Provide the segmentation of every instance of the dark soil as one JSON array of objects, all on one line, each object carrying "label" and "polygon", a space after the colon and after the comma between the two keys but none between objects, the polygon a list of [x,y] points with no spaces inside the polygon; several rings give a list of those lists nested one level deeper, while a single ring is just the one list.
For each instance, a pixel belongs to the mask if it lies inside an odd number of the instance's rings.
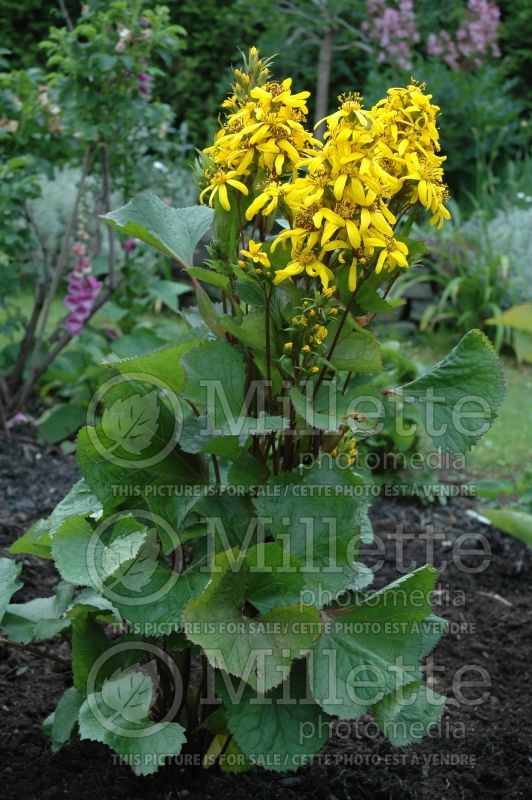
[{"label": "dark soil", "polygon": [[[440,605],[435,611],[457,625],[434,651],[435,669],[428,668],[428,682],[449,698],[440,729],[418,745],[394,750],[375,730],[368,717],[333,735],[319,761],[295,774],[286,775],[256,770],[243,775],[223,775],[217,771],[171,766],[148,778],[136,778],[127,767],[114,764],[107,747],[89,742],[75,742],[54,756],[41,729],[41,722],[52,709],[71,678],[68,669],[29,654],[0,647],[1,728],[0,793],[6,800],[72,798],[76,800],[170,798],[237,800],[248,798],[399,800],[523,799],[532,797],[532,675],[531,596],[532,554],[523,545],[476,521],[465,512],[476,504],[462,496],[445,505],[427,508],[381,501],[373,506],[374,529],[385,545],[384,563],[376,572],[376,585],[382,585],[397,577],[396,542],[404,543],[405,572],[431,559],[426,542],[434,542],[434,563],[438,568],[444,559],[450,562],[440,574]],[[78,477],[74,461],[48,449],[38,448],[29,437],[0,443],[0,554],[34,520],[49,513]],[[58,579],[52,564],[25,556],[23,563],[24,588],[16,597],[18,602],[49,594]],[[463,533],[483,534],[491,550],[485,570],[468,572],[458,568],[456,557]],[[458,672],[463,665],[477,665],[485,670],[492,687],[465,688]],[[463,565],[470,570],[482,562],[480,556],[464,556]],[[375,547],[365,555],[365,562],[376,565]],[[462,680],[479,680],[479,672],[462,673]]]}]

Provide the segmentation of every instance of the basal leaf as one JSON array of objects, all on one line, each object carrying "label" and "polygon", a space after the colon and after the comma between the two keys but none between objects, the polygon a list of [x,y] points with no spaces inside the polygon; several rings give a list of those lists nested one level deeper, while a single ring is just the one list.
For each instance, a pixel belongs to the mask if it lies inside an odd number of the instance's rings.
[{"label": "basal leaf", "polygon": [[74,586],[62,582],[56,588],[53,596],[44,598],[37,598],[28,602],[7,605],[4,615],[0,624],[3,633],[9,638],[22,643],[27,643],[31,641],[39,641],[53,638],[70,626],[70,620],[65,613],[73,598],[74,592]]},{"label": "basal leaf", "polygon": [[379,703],[372,707],[371,712],[386,738],[396,747],[403,746],[420,741],[438,721],[445,707],[446,697],[432,690],[420,682],[416,681],[406,686],[399,691],[383,698]]},{"label": "basal leaf", "polygon": [[182,390],[185,380],[185,374],[181,362],[186,354],[201,343],[202,339],[197,335],[189,340],[157,350],[147,354],[112,362],[112,369],[122,374],[126,377],[130,375],[133,380],[138,376],[149,385],[150,377],[154,379],[154,385],[161,385],[168,388],[177,396]]},{"label": "basal leaf", "polygon": [[[277,606],[261,614],[246,612],[245,603],[254,592],[251,565],[240,551],[223,551],[217,555],[213,566],[217,569],[201,595],[187,604],[183,614],[185,632],[189,639],[203,648],[211,665],[241,678],[256,690],[265,692],[282,682],[286,669],[308,649],[320,631],[320,619],[315,609],[302,607],[300,603],[281,607]],[[271,605],[273,594],[259,580],[256,587],[260,605]]]},{"label": "basal leaf", "polygon": [[300,563],[305,582],[304,600],[319,608],[332,603],[339,594],[349,588],[362,589],[371,582],[371,572],[360,563],[357,557],[362,528],[366,524],[367,500],[362,479],[348,470],[342,470],[325,462],[308,470],[302,475],[297,472],[284,474],[270,479],[265,493],[258,496],[253,501],[259,518],[285,550]]},{"label": "basal leaf", "polygon": [[310,761],[326,742],[328,735],[328,717],[312,699],[307,690],[304,660],[294,666],[288,679],[265,695],[259,695],[249,687],[237,692],[235,698],[228,687],[232,688],[230,677],[224,674],[217,677],[216,686],[225,706],[228,727],[240,748],[253,764],[278,772],[296,770]]},{"label": "basal leaf", "polygon": [[0,558],[0,623],[12,596],[23,584],[18,578],[22,566],[12,559]]},{"label": "basal leaf", "polygon": [[423,636],[431,631],[423,626],[423,620],[430,611],[430,596],[436,577],[435,571],[428,567],[423,567],[354,605],[330,612],[330,620],[320,639],[314,646],[310,663],[312,693],[317,702],[329,713],[345,719],[353,718],[365,712],[387,695],[420,678],[419,666],[424,644],[430,644]]},{"label": "basal leaf", "polygon": [[164,763],[165,758],[178,755],[185,741],[185,728],[174,722],[152,722],[147,716],[147,711],[151,707],[153,696],[153,685],[151,679],[143,672],[132,673],[126,672],[106,682],[102,691],[90,694],[82,705],[79,714],[80,737],[104,743],[125,759],[130,761],[133,771],[138,775],[147,775],[155,773]]},{"label": "basal leaf", "polygon": [[[137,529],[125,534],[103,541],[101,537],[86,520],[80,517],[71,517],[65,521],[55,534],[52,545],[52,552],[56,566],[63,578],[76,585],[90,587],[101,590],[104,581],[126,564],[134,562],[147,539],[147,530],[131,518],[131,522]],[[107,529],[106,534],[112,534],[111,529]]]}]

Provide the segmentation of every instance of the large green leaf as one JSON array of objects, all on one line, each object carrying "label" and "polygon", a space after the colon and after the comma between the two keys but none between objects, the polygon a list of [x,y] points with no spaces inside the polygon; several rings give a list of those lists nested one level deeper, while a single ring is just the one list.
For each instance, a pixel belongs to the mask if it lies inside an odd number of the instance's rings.
[{"label": "large green leaf", "polygon": [[181,623],[183,610],[188,602],[202,591],[209,578],[208,573],[192,566],[182,573],[178,573],[157,557],[158,553],[153,550],[153,544],[148,542],[135,560],[127,564],[124,569],[107,580],[102,593],[112,602],[123,618],[133,623],[139,631],[153,634],[156,630],[162,635],[177,629]]},{"label": "large green leaf", "polygon": [[491,344],[485,335],[479,330],[473,330],[466,334],[447,356],[421,377],[393,391],[392,394],[399,395],[406,404],[413,405],[421,416],[425,428],[435,444],[445,450],[460,453],[467,451],[490,426],[495,419],[504,394],[504,382],[501,367]]},{"label": "large green leaf", "polygon": [[131,376],[134,380],[139,374],[148,384],[151,377],[155,379],[154,385],[162,384],[172,390],[176,396],[181,393],[185,380],[185,374],[181,362],[185,355],[202,341],[200,337],[196,336],[187,341],[158,350],[152,352],[148,354],[113,362],[110,366],[115,370],[126,376]]},{"label": "large green leaf", "polygon": [[213,210],[205,206],[195,206],[183,208],[171,208],[150,191],[137,196],[126,205],[103,216],[104,221],[121,233],[141,240],[160,250],[185,266],[192,266],[195,247],[212,224]]},{"label": "large green leaf", "polygon": [[[255,309],[238,321],[232,317],[228,316],[223,316],[220,320],[220,324],[223,329],[252,350],[259,353],[265,352],[266,347],[265,324],[265,318],[264,311]],[[275,352],[275,330],[270,327],[270,336],[272,344],[272,352]]]},{"label": "large green leaf", "polygon": [[150,446],[156,434],[160,410],[158,406],[158,391],[154,389],[145,395],[137,394],[121,399],[117,399],[111,406],[104,408],[101,425],[104,435],[111,440],[113,450],[119,447],[128,454],[140,455]]},{"label": "large green leaf", "polygon": [[231,692],[232,686],[230,677],[222,673],[216,681],[217,691],[225,705],[228,727],[242,751],[255,765],[276,771],[292,771],[309,762],[325,743],[329,732],[326,715],[307,693],[305,661],[299,661],[294,667],[289,677],[283,684],[264,695],[257,695],[249,686],[242,691]]},{"label": "large green leaf", "polygon": [[51,558],[51,540],[56,531],[60,528],[64,521],[72,516],[83,517],[83,518],[101,511],[102,507],[101,503],[96,496],[90,489],[85,480],[82,479],[76,483],[64,498],[60,502],[49,517],[36,523],[10,546],[10,553],[26,553],[45,558]]},{"label": "large green leaf", "polygon": [[[381,348],[378,341],[372,333],[357,326],[352,322],[347,322],[334,348],[330,361],[337,370],[345,370],[357,373],[371,373],[380,370],[382,366]],[[336,332],[338,323],[334,322],[329,325],[329,334],[325,343],[332,345]]]},{"label": "large green leaf", "polygon": [[362,526],[366,524],[367,499],[364,493],[364,481],[350,471],[324,463],[307,470],[302,476],[298,471],[270,478],[264,494],[257,497],[254,502],[258,515],[284,549],[300,562],[305,581],[305,600],[318,607],[330,604],[340,593],[349,588],[363,589],[372,579],[371,572],[356,559]]},{"label": "large green leaf", "polygon": [[[218,553],[213,564],[215,570],[210,581],[201,595],[187,604],[183,614],[186,635],[189,639],[203,648],[211,665],[241,678],[255,690],[264,693],[282,682],[286,669],[309,648],[321,629],[319,616],[315,609],[302,607],[301,603],[274,607],[262,614],[249,616],[244,604],[253,596],[254,576],[252,569],[256,562],[247,560],[238,550]],[[259,604],[266,608],[272,605],[273,589],[269,592],[259,579],[256,590]],[[272,575],[278,574],[272,561]]]},{"label": "large green leaf", "polygon": [[18,578],[22,566],[12,559],[0,558],[0,622],[12,596],[23,584]]},{"label": "large green leaf", "polygon": [[[146,528],[132,518],[129,518],[132,530],[118,533],[107,541],[103,540],[87,521],[80,517],[71,517],[65,521],[55,534],[52,545],[52,553],[57,568],[63,578],[76,585],[91,587],[100,591],[105,580],[116,573],[120,568],[136,559],[147,538],[148,532]],[[127,522],[125,518],[120,522]],[[106,534],[111,532],[108,528]]]},{"label": "large green leaf", "polygon": [[185,741],[185,728],[174,722],[151,722],[148,716],[153,699],[154,687],[151,678],[143,672],[124,672],[124,673],[104,683],[101,691],[90,694],[82,705],[79,714],[80,737],[104,743],[125,759],[129,759],[133,770],[138,775],[147,775],[155,773],[164,763],[165,758],[178,755]]},{"label": "large green leaf", "polygon": [[379,703],[372,707],[371,712],[378,723],[383,733],[392,744],[397,747],[419,742],[439,720],[445,706],[446,698],[423,684],[418,680],[407,685],[393,694],[387,695]]},{"label": "large green leaf", "polygon": [[67,583],[62,582],[56,587],[53,597],[39,598],[24,603],[7,605],[1,624],[2,631],[9,638],[22,643],[37,641],[54,638],[70,626],[70,620],[65,613],[73,598],[74,587]]},{"label": "large green leaf", "polygon": [[[87,427],[82,428],[77,438],[77,458],[79,466],[88,484],[100,501],[109,508],[121,505],[125,498],[149,496],[155,494],[157,485],[202,484],[206,479],[205,464],[201,457],[184,453],[176,444],[165,457],[159,460],[158,456],[166,446],[165,437],[157,435],[151,445],[138,457],[133,454],[127,454],[129,463],[125,465],[111,461],[108,455],[114,443],[105,437],[100,425],[91,431]],[[155,461],[147,467],[142,466],[152,455]],[[138,468],[134,467],[136,459],[140,462]]]},{"label": "large green leaf", "polygon": [[331,613],[331,617],[320,639],[315,643],[310,664],[312,693],[317,702],[330,714],[349,719],[364,713],[387,695],[420,678],[419,663],[422,654],[424,629],[421,622],[430,611],[430,594],[436,578],[436,572],[427,566],[368,597],[360,603]]},{"label": "large green leaf", "polygon": [[202,410],[207,408],[208,401],[215,397],[220,399],[220,403],[225,402],[228,409],[235,418],[241,414],[244,401],[246,378],[246,367],[243,354],[237,349],[224,341],[212,341],[201,344],[193,350],[183,359],[183,366],[186,376],[184,395]]},{"label": "large green leaf", "polygon": [[[314,406],[312,395],[307,388],[305,395],[293,386],[289,393],[291,402],[297,414],[306,422],[308,426],[328,432],[339,430],[339,421],[334,411],[330,414],[317,411]],[[311,387],[315,384],[310,384]]]}]

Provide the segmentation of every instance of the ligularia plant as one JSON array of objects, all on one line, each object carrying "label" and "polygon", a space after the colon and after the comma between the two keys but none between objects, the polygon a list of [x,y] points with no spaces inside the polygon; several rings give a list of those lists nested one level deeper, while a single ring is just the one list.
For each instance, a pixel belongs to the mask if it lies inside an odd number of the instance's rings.
[{"label": "ligularia plant", "polygon": [[[420,84],[395,89],[369,110],[356,93],[341,98],[338,110],[326,118],[323,143],[305,128],[308,92],[293,92],[290,79],[277,83],[253,47],[224,106],[223,126],[196,166],[202,205],[174,210],[147,192],[104,218],[128,238],[147,242],[175,260],[193,281],[198,307],[185,310],[176,340],[157,352],[111,363],[77,439],[77,459],[83,477],[47,519],[34,524],[11,549],[52,559],[62,579],[53,597],[24,603],[8,602],[19,586],[16,562],[3,559],[2,636],[21,645],[47,639],[72,649],[72,683],[45,724],[55,751],[73,736],[104,742],[140,774],[150,774],[168,759],[194,753],[207,765],[240,771],[254,765],[290,771],[310,761],[327,741],[330,721],[370,713],[393,745],[419,741],[440,716],[446,699],[423,684],[421,663],[444,631],[445,622],[430,610],[436,572],[428,564],[375,592],[370,589],[374,574],[359,558],[361,544],[372,542],[368,488],[356,466],[357,443],[384,421],[415,416],[441,451],[464,453],[492,423],[504,389],[495,354],[480,331],[470,331],[443,361],[409,384],[380,391],[370,379],[382,369],[380,344],[372,328],[374,316],[395,306],[386,296],[397,277],[419,256],[420,244],[408,237],[415,214],[427,213],[437,227],[449,217],[436,122],[438,110]],[[208,259],[202,267],[193,263],[196,246],[212,227]]]}]

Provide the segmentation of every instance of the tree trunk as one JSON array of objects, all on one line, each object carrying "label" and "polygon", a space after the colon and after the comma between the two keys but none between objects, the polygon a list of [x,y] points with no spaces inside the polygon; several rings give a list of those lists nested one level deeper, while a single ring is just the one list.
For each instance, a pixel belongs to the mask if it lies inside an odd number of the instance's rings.
[{"label": "tree trunk", "polygon": [[[333,27],[327,27],[324,34],[320,47],[318,61],[318,70],[316,91],[315,124],[320,120],[327,115],[329,104],[330,80],[333,54],[335,34]],[[315,136],[321,140],[326,126],[322,122],[315,132]]]}]

